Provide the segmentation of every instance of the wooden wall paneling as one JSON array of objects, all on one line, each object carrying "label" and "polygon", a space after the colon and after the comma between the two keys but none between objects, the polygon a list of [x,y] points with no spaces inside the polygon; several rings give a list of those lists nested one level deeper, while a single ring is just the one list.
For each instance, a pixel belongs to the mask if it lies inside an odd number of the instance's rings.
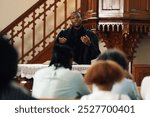
[{"label": "wooden wall paneling", "polygon": [[140,0],[129,0],[129,6],[130,12],[134,12],[138,9],[140,8],[139,3],[138,1]]},{"label": "wooden wall paneling", "polygon": [[148,9],[148,1],[150,0],[130,0],[131,7],[131,11],[134,11],[134,9],[137,11],[147,11]]},{"label": "wooden wall paneling", "polygon": [[140,0],[140,10],[143,11],[148,11],[149,10],[148,5],[149,0]]},{"label": "wooden wall paneling", "polygon": [[150,65],[146,64],[133,64],[132,67],[132,73],[136,82],[138,86],[141,86],[141,83],[144,77],[146,76],[150,76]]},{"label": "wooden wall paneling", "polygon": [[150,5],[149,0],[130,0],[129,3],[129,15],[130,13],[129,18],[132,19],[130,18],[135,19],[141,19],[144,20],[142,19],[149,20],[149,12],[150,8],[149,7]]},{"label": "wooden wall paneling", "polygon": [[98,0],[81,0],[81,13],[83,14],[83,18],[86,19],[93,17],[97,17],[97,12],[98,14],[97,10],[98,12]]}]

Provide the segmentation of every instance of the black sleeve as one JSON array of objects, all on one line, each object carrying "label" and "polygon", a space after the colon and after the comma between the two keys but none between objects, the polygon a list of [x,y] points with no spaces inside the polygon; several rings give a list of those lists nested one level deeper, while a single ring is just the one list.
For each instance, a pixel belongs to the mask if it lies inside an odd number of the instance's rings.
[{"label": "black sleeve", "polygon": [[90,53],[91,57],[91,60],[97,58],[98,55],[102,53],[101,52],[99,48],[99,40],[96,34],[89,30],[87,30],[87,34],[90,38],[91,42],[91,44],[89,48]]},{"label": "black sleeve", "polygon": [[59,41],[59,38],[62,37],[63,37],[64,30],[62,30],[58,35],[56,38],[55,45],[57,43],[58,45]]}]

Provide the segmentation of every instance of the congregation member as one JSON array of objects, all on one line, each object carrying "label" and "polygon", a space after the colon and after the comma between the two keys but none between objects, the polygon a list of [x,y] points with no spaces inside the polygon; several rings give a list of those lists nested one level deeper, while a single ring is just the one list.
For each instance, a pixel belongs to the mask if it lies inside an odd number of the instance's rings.
[{"label": "congregation member", "polygon": [[11,45],[9,43],[7,38],[3,36],[0,36],[0,99],[3,100],[31,100],[35,98],[32,98],[27,90],[23,89],[23,87],[21,87],[15,82],[15,78],[17,71],[18,58],[18,54],[15,48]]},{"label": "congregation member", "polygon": [[143,78],[141,85],[141,91],[140,89],[141,96],[143,100],[150,100],[150,76],[147,76]]},{"label": "congregation member", "polygon": [[137,100],[141,99],[141,95],[140,97],[137,87],[136,82],[133,80],[132,75],[129,74],[128,69],[128,61],[126,56],[125,53],[122,52],[122,51],[115,49],[108,49],[97,58],[97,61],[102,60],[107,60],[105,61],[110,60],[115,61],[117,63],[124,69],[124,71],[126,74],[125,78],[120,82],[115,84],[112,89],[112,92],[119,93],[127,95],[133,100]]},{"label": "congregation member", "polygon": [[73,54],[73,50],[68,46],[61,44],[57,44],[53,47],[52,58],[49,67],[37,71],[33,77],[33,86],[32,95],[37,98],[60,98],[78,98],[82,96],[90,93],[89,90],[84,82],[84,80],[82,74],[78,71],[72,71]]},{"label": "congregation member", "polygon": [[74,61],[78,64],[91,64],[91,60],[95,59],[101,52],[100,53],[99,45],[99,41],[97,35],[90,30],[87,29],[83,27],[82,22],[82,18],[80,12],[76,11],[71,13],[71,20],[72,26],[67,29],[63,30],[58,34],[55,44],[61,43],[69,46],[73,49],[74,53]]},{"label": "congregation member", "polygon": [[84,78],[85,78],[85,82],[89,85],[95,85],[97,88],[97,90],[93,91],[91,94],[83,96],[81,99],[82,100],[129,100],[130,98],[126,95],[125,95],[118,93],[111,92],[112,86],[113,88],[114,83],[119,82],[123,79],[124,75],[124,72],[122,68],[116,62],[112,61],[105,61],[99,60],[99,61],[92,65],[87,71]]}]

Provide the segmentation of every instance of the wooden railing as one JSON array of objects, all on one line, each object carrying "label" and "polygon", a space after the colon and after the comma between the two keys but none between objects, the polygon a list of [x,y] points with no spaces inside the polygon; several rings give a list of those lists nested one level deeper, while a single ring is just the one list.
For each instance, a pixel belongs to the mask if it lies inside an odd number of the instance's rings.
[{"label": "wooden railing", "polygon": [[34,61],[38,55],[39,54],[46,48],[49,46],[52,46],[55,39],[57,35],[60,31],[61,30],[70,26],[70,21],[69,23],[70,16],[70,12],[77,10],[80,8],[80,3],[79,5],[80,0],[52,0],[40,0],[29,9],[3,30],[2,29],[1,33],[10,37],[10,41],[17,49],[20,57],[19,59],[19,63],[31,63],[31,62],[34,57]]}]

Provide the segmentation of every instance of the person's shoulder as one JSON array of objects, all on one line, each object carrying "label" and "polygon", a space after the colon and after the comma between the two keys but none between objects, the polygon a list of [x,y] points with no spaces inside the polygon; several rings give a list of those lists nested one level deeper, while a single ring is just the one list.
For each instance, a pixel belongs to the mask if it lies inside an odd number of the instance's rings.
[{"label": "person's shoulder", "polygon": [[62,28],[61,32],[67,32],[71,30],[71,27],[67,27],[69,28],[63,29]]},{"label": "person's shoulder", "polygon": [[89,29],[85,29],[85,31],[88,36],[97,37],[97,34],[91,30]]},{"label": "person's shoulder", "polygon": [[42,72],[50,71],[48,70],[52,68],[50,67],[45,67],[47,68],[42,68],[38,70],[35,74],[44,73]]},{"label": "person's shoulder", "polygon": [[95,34],[94,31],[90,30],[92,29],[85,28],[83,25],[83,31],[84,29],[86,33]]},{"label": "person's shoulder", "polygon": [[91,29],[87,29],[83,28],[85,29],[87,33],[94,34],[95,34]]},{"label": "person's shoulder", "polygon": [[9,86],[10,87],[6,89],[8,90],[5,92],[7,92],[5,96],[6,99],[14,100],[18,99],[16,100],[31,100],[36,99],[34,97],[30,96],[30,94],[25,88],[20,86],[20,85],[15,82],[12,81]]},{"label": "person's shoulder", "polygon": [[69,35],[67,34],[71,32],[71,28],[69,27],[70,28],[63,29],[60,31],[58,36],[62,36],[63,35],[64,36]]},{"label": "person's shoulder", "polygon": [[80,72],[76,70],[71,70],[72,74],[77,75],[82,75],[81,72]]},{"label": "person's shoulder", "polygon": [[79,82],[82,78],[83,80],[83,77],[81,73],[81,72],[73,70],[71,70],[66,73],[66,74],[75,80],[79,80]]},{"label": "person's shoulder", "polygon": [[133,85],[134,83],[134,81],[130,79],[124,78],[126,79],[123,79],[122,83],[130,85]]},{"label": "person's shoulder", "polygon": [[53,68],[51,66],[49,67],[44,68],[37,70],[39,71],[36,71],[33,77],[34,78],[35,77],[39,77],[40,79],[40,76],[45,75],[52,71]]}]

